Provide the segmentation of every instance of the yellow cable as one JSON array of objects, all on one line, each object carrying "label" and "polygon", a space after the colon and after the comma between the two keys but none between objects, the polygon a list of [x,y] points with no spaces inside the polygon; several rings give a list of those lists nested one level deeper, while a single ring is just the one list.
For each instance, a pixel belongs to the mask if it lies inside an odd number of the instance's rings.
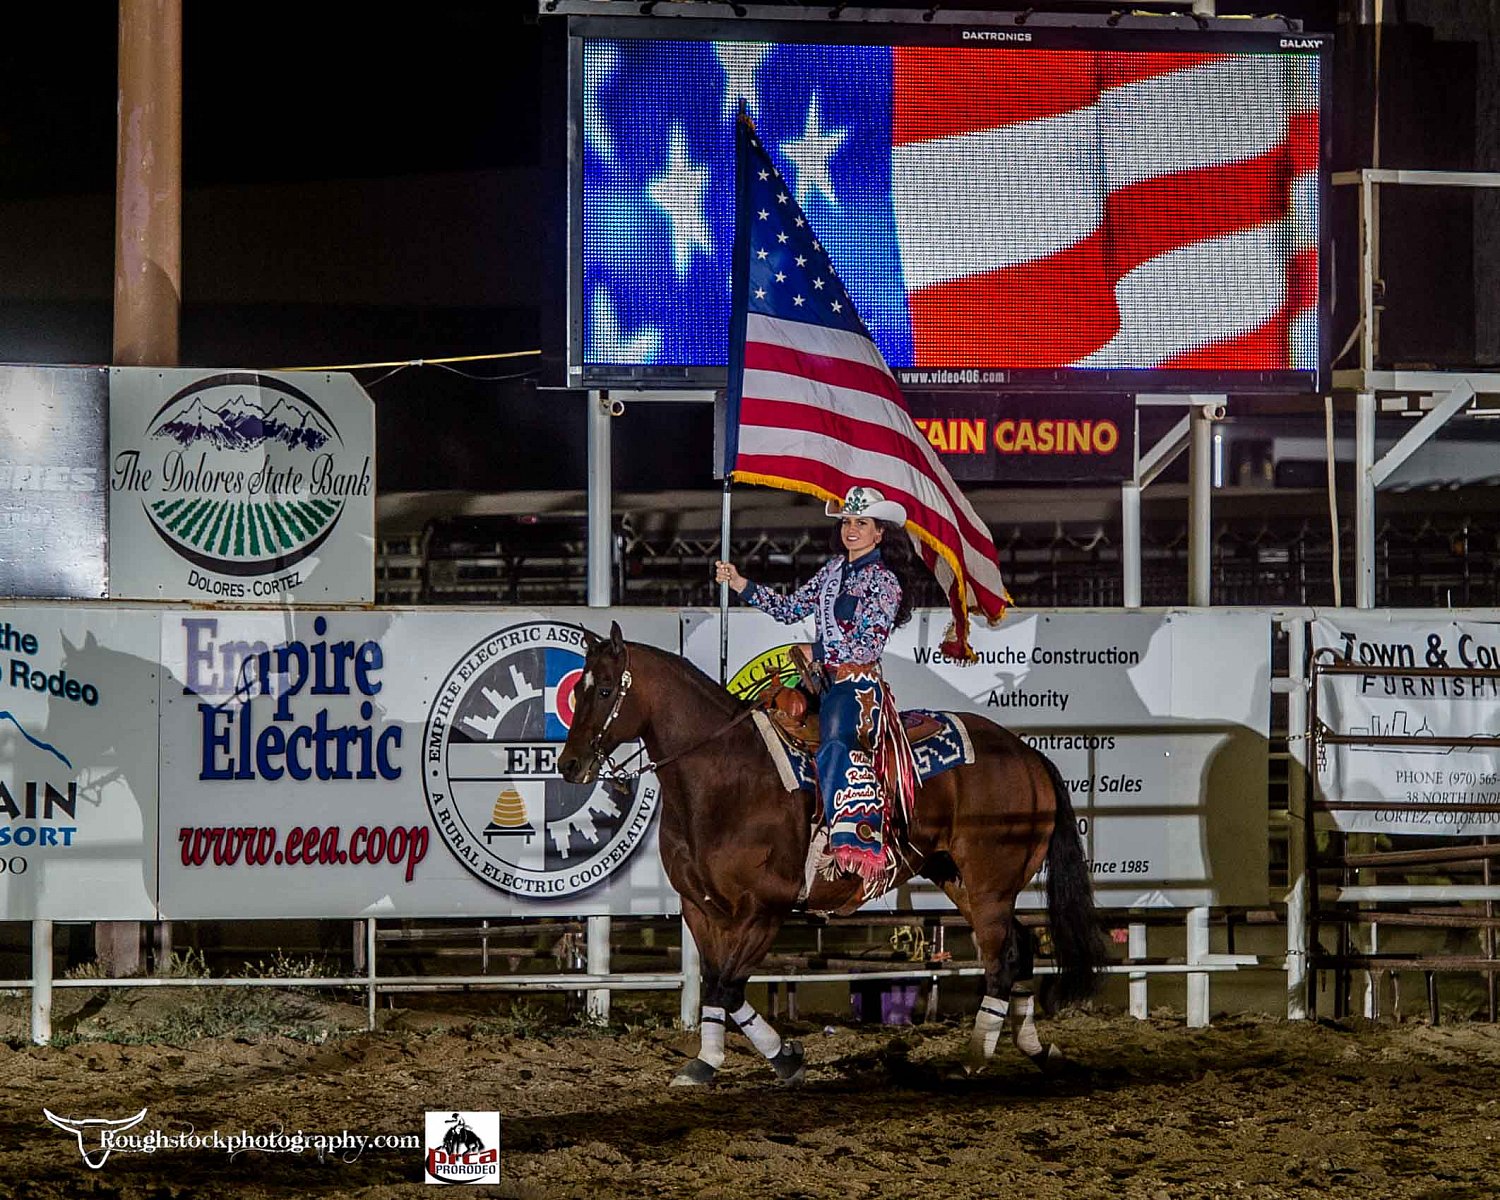
[{"label": "yellow cable", "polygon": [[505,359],[540,355],[541,351],[537,349],[520,351],[439,358],[416,359],[403,361],[373,362],[319,366],[282,367],[273,369],[291,372],[300,371],[346,371],[366,369],[449,364],[454,363]]}]

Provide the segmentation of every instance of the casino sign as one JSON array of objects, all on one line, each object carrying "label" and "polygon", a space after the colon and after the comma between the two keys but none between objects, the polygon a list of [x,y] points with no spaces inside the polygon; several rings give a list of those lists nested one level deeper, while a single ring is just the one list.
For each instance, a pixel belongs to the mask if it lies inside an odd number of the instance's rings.
[{"label": "casino sign", "polygon": [[563,781],[556,764],[572,723],[574,689],[584,670],[584,630],[574,625],[539,620],[498,630],[469,650],[443,680],[429,714],[423,738],[423,784],[436,832],[463,866],[493,888],[530,899],[574,896],[600,883],[626,862],[648,831],[660,793],[651,776],[632,781],[623,793],[597,782],[581,786]]}]

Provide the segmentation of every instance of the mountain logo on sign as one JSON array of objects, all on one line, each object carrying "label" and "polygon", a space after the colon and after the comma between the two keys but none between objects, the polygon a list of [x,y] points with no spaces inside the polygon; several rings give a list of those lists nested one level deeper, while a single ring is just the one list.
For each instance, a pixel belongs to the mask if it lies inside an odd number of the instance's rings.
[{"label": "mountain logo on sign", "polygon": [[197,380],[165,402],[147,425],[146,441],[169,446],[160,464],[160,494],[143,502],[153,529],[176,553],[192,565],[220,575],[244,577],[279,574],[312,555],[332,533],[354,488],[347,481],[358,476],[338,461],[345,444],[331,415],[309,395],[288,382],[252,372],[229,372]]},{"label": "mountain logo on sign", "polygon": [[218,408],[210,407],[195,392],[179,410],[156,423],[151,434],[154,438],[169,438],[186,448],[205,441],[215,449],[248,452],[269,443],[280,443],[289,447],[317,451],[335,436],[311,408],[294,405],[284,398],[278,398],[269,411],[240,393]]}]

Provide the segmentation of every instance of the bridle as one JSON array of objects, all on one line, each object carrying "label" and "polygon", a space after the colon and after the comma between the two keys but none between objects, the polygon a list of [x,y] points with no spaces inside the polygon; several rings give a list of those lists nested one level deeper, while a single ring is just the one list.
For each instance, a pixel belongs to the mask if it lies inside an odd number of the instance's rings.
[{"label": "bridle", "polygon": [[649,760],[632,769],[630,764],[648,752],[643,741],[641,747],[620,764],[616,764],[602,746],[604,737],[619,714],[632,686],[633,678],[629,665],[629,645],[624,647],[625,666],[620,675],[618,690],[610,711],[590,741],[588,748],[597,769],[598,777],[612,788],[620,788],[635,782],[643,775],[653,773],[663,767],[681,759],[720,737],[753,715],[754,709],[748,706],[715,730],[684,748],[657,760]]}]

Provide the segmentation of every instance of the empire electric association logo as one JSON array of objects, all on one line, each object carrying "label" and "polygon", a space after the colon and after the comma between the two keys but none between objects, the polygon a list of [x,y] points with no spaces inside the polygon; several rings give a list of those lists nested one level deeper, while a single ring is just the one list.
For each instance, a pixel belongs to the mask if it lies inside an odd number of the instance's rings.
[{"label": "empire electric association logo", "polygon": [[237,372],[215,375],[192,383],[167,400],[149,420],[141,447],[118,451],[112,463],[112,487],[139,495],[152,528],[169,547],[194,567],[232,577],[262,576],[284,571],[312,555],[331,536],[350,498],[370,494],[370,460],[353,461],[329,412],[293,384],[260,374]]},{"label": "empire electric association logo", "polygon": [[516,895],[540,898],[565,897],[594,886],[624,864],[645,836],[658,801],[658,785],[648,777],[613,790],[600,782],[580,786],[563,780],[557,761],[572,724],[574,690],[584,671],[584,631],[578,626],[544,621],[511,626],[493,634],[467,652],[441,685],[427,722],[423,744],[423,783],[436,830],[462,864],[490,886]]}]

